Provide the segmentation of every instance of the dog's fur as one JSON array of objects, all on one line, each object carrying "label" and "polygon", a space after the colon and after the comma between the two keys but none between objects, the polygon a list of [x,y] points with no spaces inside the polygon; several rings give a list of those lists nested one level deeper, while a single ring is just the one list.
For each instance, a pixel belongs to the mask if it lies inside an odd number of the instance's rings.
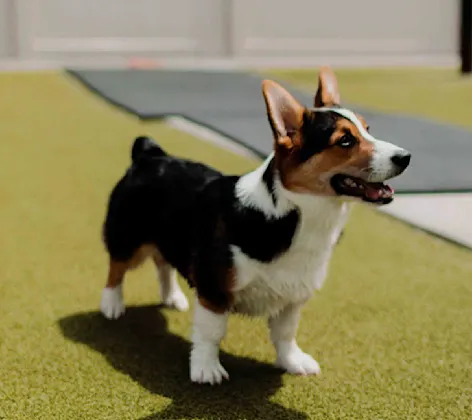
[{"label": "dog's fur", "polygon": [[110,258],[109,277],[102,296],[101,309],[106,318],[116,318],[124,313],[121,286],[126,271],[137,266],[150,256],[158,268],[163,303],[186,311],[188,303],[176,280],[176,270],[196,291],[190,370],[191,381],[202,383],[218,383],[229,376],[218,360],[219,344],[225,334],[228,314],[237,313],[267,317],[272,341],[277,352],[277,365],[293,374],[317,374],[320,369],[318,363],[297,346],[296,333],[302,306],[324,282],[331,255],[347,220],[350,201],[361,200],[380,205],[392,201],[393,191],[382,182],[403,172],[410,162],[410,155],[405,150],[374,138],[362,117],[341,107],[337,81],[330,68],[322,68],[313,108],[306,108],[276,82],[265,80],[262,87],[270,125],[274,136],[274,151],[259,168],[242,176],[226,176],[203,164],[170,156],[148,137],[138,137],[133,145],[131,166],[111,193],[103,234]]}]

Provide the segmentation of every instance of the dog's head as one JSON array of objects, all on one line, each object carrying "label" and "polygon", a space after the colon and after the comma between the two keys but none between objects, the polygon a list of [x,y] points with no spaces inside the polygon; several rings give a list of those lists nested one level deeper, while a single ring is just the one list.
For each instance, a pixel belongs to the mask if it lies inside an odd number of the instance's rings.
[{"label": "dog's head", "polygon": [[274,149],[275,163],[284,187],[293,193],[349,197],[380,205],[390,203],[393,199],[393,189],[383,182],[401,174],[409,165],[411,156],[405,149],[373,137],[369,132],[369,128],[363,117],[341,106],[337,80],[331,69],[325,66],[320,72],[318,89],[314,98],[314,108],[303,107],[288,91],[274,81],[264,80],[262,89],[267,108],[269,121],[274,135]]}]

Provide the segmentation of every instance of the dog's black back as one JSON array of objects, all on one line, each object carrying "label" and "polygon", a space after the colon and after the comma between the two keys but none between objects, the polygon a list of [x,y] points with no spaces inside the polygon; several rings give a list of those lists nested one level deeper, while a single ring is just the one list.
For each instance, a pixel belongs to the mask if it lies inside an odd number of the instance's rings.
[{"label": "dog's black back", "polygon": [[111,257],[119,261],[129,261],[136,249],[145,244],[156,245],[169,262],[179,269],[188,265],[189,254],[185,251],[190,249],[191,233],[198,210],[196,203],[198,192],[210,181],[222,176],[221,173],[203,164],[167,155],[155,142],[145,137],[138,137],[133,144],[132,153],[132,163],[130,167],[111,192],[108,204],[108,210],[104,226],[104,240]]}]

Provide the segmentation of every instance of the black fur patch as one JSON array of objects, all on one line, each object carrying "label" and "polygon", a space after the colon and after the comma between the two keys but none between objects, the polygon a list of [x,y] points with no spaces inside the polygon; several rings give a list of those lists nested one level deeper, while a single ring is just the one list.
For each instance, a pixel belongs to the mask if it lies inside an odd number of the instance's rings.
[{"label": "black fur patch", "polygon": [[178,268],[188,263],[191,232],[194,227],[195,203],[198,192],[208,182],[223,175],[221,173],[202,164],[161,154],[154,154],[155,149],[151,148],[147,156],[141,155],[140,159],[133,163],[127,172],[112,190],[108,205],[108,211],[104,225],[104,240],[110,255],[116,260],[127,261],[138,247],[144,244],[156,244],[164,255],[171,256],[169,262]]},{"label": "black fur patch", "polygon": [[268,191],[271,197],[272,201],[274,205],[275,206],[277,202],[277,199],[274,188],[274,177],[275,163],[274,159],[272,159],[265,170],[262,179],[265,184]]},{"label": "black fur patch", "polygon": [[219,209],[227,230],[228,240],[230,244],[238,246],[245,254],[254,259],[265,262],[270,262],[289,248],[299,222],[299,214],[295,209],[285,216],[277,219],[268,219],[261,211],[241,205],[235,197],[234,190],[239,177],[234,176],[221,178],[208,185],[203,196],[209,202],[213,202],[212,207]]},{"label": "black fur patch", "polygon": [[319,112],[308,110],[306,110],[303,117],[303,124],[301,132],[303,138],[299,156],[301,161],[304,162],[314,155],[319,153],[326,149],[329,145],[330,138],[336,128],[336,122],[343,117],[333,112]]}]

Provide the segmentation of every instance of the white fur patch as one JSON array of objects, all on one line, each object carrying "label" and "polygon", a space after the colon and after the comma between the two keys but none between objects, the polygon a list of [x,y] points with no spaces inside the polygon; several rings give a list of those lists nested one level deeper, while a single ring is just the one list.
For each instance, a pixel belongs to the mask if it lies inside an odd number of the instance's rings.
[{"label": "white fur patch", "polygon": [[360,120],[358,118],[353,111],[349,110],[345,108],[331,108],[328,107],[324,108],[314,108],[313,110],[316,112],[333,112],[338,114],[342,116],[354,124],[359,131],[362,136],[367,140],[373,143],[380,141],[366,131]]},{"label": "white fur patch", "polygon": [[116,319],[125,313],[125,307],[123,302],[122,289],[122,283],[120,285],[114,288],[105,287],[102,292],[100,308],[101,311],[104,316],[109,319]]},{"label": "white fur patch", "polygon": [[159,274],[160,294],[163,304],[169,307],[174,308],[180,311],[187,311],[189,307],[188,301],[185,295],[181,289],[178,283],[176,272],[171,266],[166,264],[167,265],[160,266],[158,270]]},{"label": "white fur patch", "polygon": [[[263,175],[274,155],[273,151],[262,164],[253,171],[242,176],[237,182],[235,192],[237,197],[242,205],[247,207],[256,209],[264,213],[267,218],[279,218],[285,216],[288,212],[294,208],[294,205],[282,197],[278,200],[275,207],[271,195],[267,188],[266,184],[262,181]],[[280,181],[274,173],[274,189],[280,184]]]},{"label": "white fur patch", "polygon": [[294,193],[285,189],[279,180],[274,182],[277,193],[277,203],[275,207],[262,179],[263,174],[268,162],[266,161],[260,168],[240,179],[236,187],[237,194],[243,205],[261,210],[268,219],[282,217],[296,206],[300,212],[300,223],[291,244],[290,248],[275,260],[268,263],[249,258],[238,246],[232,246],[233,259],[237,274],[237,280],[234,289],[235,304],[234,311],[252,315],[275,315],[288,304],[308,299],[316,289],[321,287],[325,279],[333,247],[347,219],[349,204],[336,197],[325,197]]},{"label": "white fur patch", "polygon": [[219,361],[219,345],[226,332],[227,318],[226,314],[220,315],[208,310],[202,306],[197,298],[195,304],[192,339],[192,348],[190,358],[190,373],[191,381],[201,383],[218,384],[222,382],[223,378],[229,379],[229,375]]}]

